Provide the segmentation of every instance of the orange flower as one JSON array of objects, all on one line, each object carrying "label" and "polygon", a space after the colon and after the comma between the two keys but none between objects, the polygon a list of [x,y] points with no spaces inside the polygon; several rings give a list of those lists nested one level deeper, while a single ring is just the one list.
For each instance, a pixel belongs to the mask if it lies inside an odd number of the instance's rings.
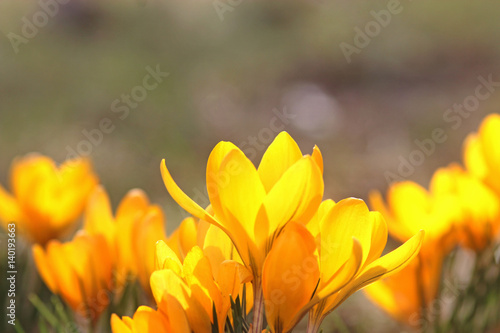
[{"label": "orange flower", "polygon": [[478,133],[470,134],[464,144],[464,154],[463,158],[466,168],[475,176],[486,183],[490,187],[495,190],[497,194],[500,194],[500,114],[491,114],[484,119],[481,124]]},{"label": "orange flower", "polygon": [[[424,234],[420,231],[403,245],[388,254],[381,256],[387,240],[387,227],[379,212],[370,212],[362,200],[350,198],[336,204],[329,200],[322,203],[316,217],[311,220],[313,233],[300,224],[291,222],[275,242],[264,264],[263,275],[263,290],[266,307],[266,315],[272,332],[281,333],[290,332],[306,313],[309,312],[309,332],[317,332],[321,323],[326,316],[355,292],[373,282],[400,271],[418,254]],[[316,237],[312,234],[317,232]]]},{"label": "orange flower", "polygon": [[65,161],[59,168],[50,158],[36,154],[30,154],[24,157],[15,159],[12,163],[10,174],[10,179],[12,194],[8,193],[0,184],[0,218],[4,227],[11,222],[16,222],[20,232],[32,242],[44,245],[52,239],[58,239],[68,232],[72,225],[81,214],[87,199],[89,195],[98,182],[97,178],[93,172],[90,161],[86,159],[77,159]]},{"label": "orange flower", "polygon": [[[150,278],[151,289],[158,307],[157,311],[143,307],[139,308],[133,318],[125,317],[121,320],[113,314],[112,321],[112,327],[114,333],[131,332],[149,332],[146,328],[156,324],[155,332],[192,332],[208,333],[212,332],[212,325],[217,321],[219,331],[223,332],[231,303],[230,296],[234,299],[241,294],[242,288],[241,283],[250,280],[250,273],[242,265],[241,261],[230,240],[220,229],[203,221],[197,222],[192,218],[187,218],[174,233],[175,237],[168,244],[163,241],[156,242],[155,269]],[[185,256],[181,256],[177,253],[180,249],[179,244],[184,243],[183,252],[195,239],[200,246],[194,244],[187,252]],[[252,298],[251,289],[247,290],[247,297]],[[185,232],[190,231],[195,232],[189,235]],[[144,310],[153,313],[143,314]],[[247,303],[247,307],[251,309],[251,304]],[[213,317],[215,308],[216,319]]]},{"label": "orange flower", "polygon": [[424,229],[426,233],[418,258],[401,271],[382,281],[377,282],[365,289],[369,298],[379,305],[391,315],[405,324],[418,321],[422,309],[430,304],[437,296],[443,260],[459,241],[457,234],[458,226],[464,217],[463,198],[459,195],[467,195],[463,192],[465,183],[461,184],[458,191],[458,184],[459,166],[452,166],[448,169],[440,169],[434,174],[428,191],[414,182],[406,181],[393,184],[387,192],[387,203],[385,203],[380,193],[375,191],[370,194],[370,200],[373,208],[381,212],[388,222],[388,228],[390,235],[402,242],[406,241],[416,230]]},{"label": "orange flower", "polygon": [[281,132],[267,149],[257,169],[239,148],[229,142],[221,142],[212,150],[207,163],[207,188],[211,206],[205,210],[184,193],[174,181],[163,160],[161,166],[162,177],[166,187],[170,194],[178,204],[194,216],[218,227],[226,233],[233,243],[244,264],[252,274],[254,290],[254,312],[258,314],[254,318],[254,330],[261,331],[263,310],[261,285],[262,265],[275,239],[290,221],[297,221],[305,224],[312,218],[321,202],[324,186],[322,174],[323,168],[322,155],[318,148],[314,146],[312,155],[303,155],[296,142],[285,132]]},{"label": "orange flower", "polygon": [[312,156],[303,156],[297,144],[286,132],[281,132],[268,148],[263,157],[258,170],[239,148],[228,142],[221,142],[212,150],[207,163],[207,188],[212,208],[206,210],[197,204],[183,192],[174,181],[165,165],[165,161],[162,161],[161,168],[162,176],[167,189],[178,204],[194,216],[217,226],[225,232],[233,242],[243,261],[257,280],[260,278],[262,265],[274,239],[289,221],[293,220],[307,223],[314,214],[321,201],[323,193],[322,158],[319,149],[315,146]]},{"label": "orange flower", "polygon": [[138,277],[145,291],[150,293],[149,278],[155,267],[154,259],[155,251],[155,245],[158,240],[167,240],[165,229],[165,219],[162,209],[157,205],[151,204],[147,196],[142,190],[136,189],[130,190],[121,201],[118,206],[115,217],[113,215],[108,195],[102,186],[98,186],[92,194],[87,205],[84,218],[84,228],[89,234],[103,235],[107,242],[114,261],[117,287],[122,287],[126,282],[127,278],[133,278]]},{"label": "orange flower", "polygon": [[482,182],[464,170],[458,165],[452,163],[449,167],[437,169],[433,179],[434,190],[438,195],[449,196],[455,198],[456,206],[460,213],[455,223],[457,233],[462,245],[475,251],[479,252],[483,250],[493,242],[500,232],[500,199],[492,189],[487,186]]},{"label": "orange flower", "polygon": [[391,236],[402,242],[406,241],[417,231],[422,229],[426,231],[426,236],[420,254],[430,251],[429,255],[434,255],[438,252],[446,255],[456,244],[456,239],[453,234],[455,221],[461,219],[461,209],[457,197],[440,189],[441,185],[436,173],[431,181],[431,187],[430,191],[411,181],[405,181],[393,184],[387,192],[387,203],[385,203],[379,191],[370,192],[370,203],[373,208],[381,213],[387,221],[388,230]]},{"label": "orange flower", "polygon": [[112,315],[111,320],[112,333],[190,333],[192,332],[187,321],[184,311],[178,302],[174,299],[170,298],[166,312],[154,310],[146,306],[139,307],[132,318],[126,316],[121,319],[115,314]]},{"label": "orange flower", "polygon": [[82,231],[77,233],[72,241],[61,244],[58,240],[51,240],[47,245],[46,249],[36,243],[33,247],[34,260],[39,273],[45,283],[54,294],[59,294],[71,308],[82,316],[95,322],[109,304],[112,287],[112,260],[106,241],[102,235],[90,235]]}]

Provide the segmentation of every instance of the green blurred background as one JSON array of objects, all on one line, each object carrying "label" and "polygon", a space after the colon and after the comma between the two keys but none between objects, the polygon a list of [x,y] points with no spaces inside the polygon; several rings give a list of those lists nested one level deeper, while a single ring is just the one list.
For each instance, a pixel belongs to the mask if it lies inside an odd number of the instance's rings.
[{"label": "green blurred background", "polygon": [[[43,4],[58,2],[2,0],[0,6],[0,182],[7,185],[9,165],[14,157],[35,151],[48,155],[61,162],[87,138],[83,133],[98,128],[102,119],[109,118],[115,128],[88,151],[101,180],[115,205],[130,188],[140,187],[167,210],[169,231],[173,230],[185,215],[170,198],[161,180],[159,164],[164,157],[174,177],[189,196],[201,198],[204,187],[204,172],[208,154],[218,141],[227,140],[248,147],[255,137],[254,162],[258,162],[276,127],[285,129],[296,139],[304,152],[309,152],[316,143],[325,157],[326,197],[338,200],[351,195],[365,199],[370,189],[387,189],[386,171],[397,174],[402,158],[407,160],[418,147],[414,141],[428,139],[436,128],[442,128],[447,138],[405,177],[425,185],[436,168],[461,159],[462,142],[468,133],[476,129],[484,115],[498,111],[500,92],[494,92],[454,128],[444,117],[448,109],[474,93],[480,76],[500,81],[500,3],[457,1],[401,1],[398,13],[348,62],[340,46],[343,42],[354,45],[357,28],[363,30],[374,18],[372,11],[388,10],[388,1],[274,1],[226,0],[214,1],[69,1],[64,5],[56,5],[57,13],[43,22]],[[364,316],[365,328],[361,332],[385,332],[394,327],[358,295],[338,311],[348,324]],[[123,118],[112,110],[112,103],[142,84],[148,66],[170,74]],[[33,22],[34,16],[42,22],[30,38],[21,39],[27,21]],[[272,121],[277,112],[292,114],[284,121]]]}]

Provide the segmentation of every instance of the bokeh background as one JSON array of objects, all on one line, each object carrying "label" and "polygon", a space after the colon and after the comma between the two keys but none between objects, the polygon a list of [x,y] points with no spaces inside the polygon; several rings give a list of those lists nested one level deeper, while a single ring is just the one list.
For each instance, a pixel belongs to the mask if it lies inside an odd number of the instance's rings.
[{"label": "bokeh background", "polygon": [[[0,183],[8,185],[8,170],[13,157],[35,151],[50,156],[61,162],[86,139],[84,132],[96,129],[104,118],[110,119],[114,130],[86,150],[115,205],[130,188],[140,187],[167,210],[168,230],[173,230],[185,215],[169,196],[161,180],[159,164],[164,157],[174,177],[185,191],[203,203],[206,158],[213,147],[219,140],[228,140],[251,150],[256,164],[278,128],[288,131],[298,142],[304,152],[309,152],[316,143],[325,157],[326,197],[338,200],[350,196],[366,199],[370,189],[386,190],[388,171],[397,174],[401,161],[420,148],[414,142],[431,138],[433,129],[441,128],[448,139],[441,143],[404,177],[426,186],[434,169],[461,159],[461,144],[467,134],[475,129],[486,114],[499,111],[500,91],[495,91],[454,128],[445,115],[448,109],[474,93],[481,77],[500,81],[500,3],[492,2],[401,0],[399,13],[391,16],[390,22],[348,61],[342,51],[341,43],[353,44],[359,27],[362,31],[374,18],[370,11],[388,10],[388,1],[362,1],[320,0],[275,2],[251,0],[181,1],[136,0],[110,1],[75,0],[56,2],[2,0],[0,6]],[[399,329],[359,294],[341,307],[338,313],[349,326],[356,326],[360,332],[384,332]],[[170,74],[123,118],[124,112],[113,112],[112,103],[142,83],[149,66]],[[45,3],[56,3],[57,12],[33,31],[24,26],[42,11]],[[288,118],[273,120],[279,114],[290,114]],[[31,36],[23,40],[23,29]],[[331,324],[325,323],[325,333]]]}]

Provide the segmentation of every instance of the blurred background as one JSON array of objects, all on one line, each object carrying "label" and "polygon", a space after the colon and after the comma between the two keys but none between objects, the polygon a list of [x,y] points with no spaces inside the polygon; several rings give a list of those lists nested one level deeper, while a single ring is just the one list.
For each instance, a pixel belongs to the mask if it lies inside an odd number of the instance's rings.
[{"label": "blurred background", "polygon": [[[426,187],[435,168],[461,160],[462,140],[475,129],[486,114],[499,111],[500,97],[500,53],[500,3],[457,1],[447,3],[432,1],[336,1],[318,0],[281,2],[248,0],[176,1],[130,0],[126,1],[56,0],[25,1],[2,0],[0,6],[0,183],[8,185],[8,169],[13,158],[34,151],[53,157],[59,162],[76,154],[89,155],[114,204],[131,188],[142,188],[167,211],[168,230],[173,230],[185,215],[169,196],[162,182],[159,169],[161,159],[165,158],[174,177],[189,196],[204,204],[206,160],[213,146],[221,140],[229,140],[240,146],[257,164],[270,141],[283,129],[296,139],[305,154],[317,143],[323,153],[325,162],[326,197],[336,200],[351,196],[366,199],[370,189],[385,190],[394,177],[415,180]],[[347,324],[359,321],[359,316],[365,317],[360,332],[385,332],[390,330],[390,320],[358,295],[346,303],[338,312]],[[480,90],[484,99],[474,98],[480,85]]]}]

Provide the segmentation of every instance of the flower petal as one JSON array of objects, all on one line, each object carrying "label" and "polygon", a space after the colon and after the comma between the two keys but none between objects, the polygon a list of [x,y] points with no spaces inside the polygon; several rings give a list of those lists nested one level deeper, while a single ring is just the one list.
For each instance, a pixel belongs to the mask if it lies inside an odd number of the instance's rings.
[{"label": "flower petal", "polygon": [[156,261],[156,270],[169,269],[173,270],[175,273],[180,275],[182,271],[182,264],[175,252],[163,241],[159,240],[156,244],[155,263]]},{"label": "flower petal", "polygon": [[362,249],[362,266],[366,261],[370,252],[372,240],[372,230],[376,227],[369,211],[366,205],[361,199],[350,198],[339,201],[324,218],[321,224],[321,237],[320,260],[322,277],[322,281],[328,281],[352,255],[352,237],[354,237],[360,242]]},{"label": "flower petal", "polygon": [[267,257],[263,267],[263,277],[262,284],[265,303],[267,320],[272,332],[288,332],[294,327],[288,325],[304,305],[308,303],[312,296],[319,280],[319,268],[314,237],[310,234],[304,226],[296,223],[291,223],[277,239]]},{"label": "flower petal", "polygon": [[0,185],[0,221],[6,230],[8,224],[13,221],[14,221],[20,224],[19,227],[25,223],[21,209],[16,199],[9,193],[4,189],[4,187]]},{"label": "flower petal", "polygon": [[284,172],[283,176],[279,179],[265,198],[257,216],[257,223],[255,227],[259,248],[264,247],[269,250],[275,237],[277,237],[282,228],[290,221],[293,221],[305,224],[313,217],[321,203],[324,187],[322,176],[319,169],[310,156],[307,156],[302,158]]},{"label": "flower petal", "polygon": [[167,309],[172,297],[177,300],[184,310],[185,310],[190,326],[194,332],[211,332],[211,323],[210,318],[201,305],[196,299],[191,296],[191,291],[186,283],[174,272],[168,269],[153,271],[150,282],[153,295],[160,310]]},{"label": "flower petal", "polygon": [[269,192],[274,185],[281,177],[285,171],[302,157],[302,153],[296,142],[293,139],[287,132],[281,132],[276,137],[264,154],[258,169],[258,172],[266,191]]},{"label": "flower petal", "polygon": [[376,260],[363,269],[356,277],[354,280],[341,290],[332,306],[331,311],[340,304],[353,293],[371,283],[389,276],[398,272],[408,265],[408,263],[418,255],[424,238],[424,231],[422,230],[395,250]]},{"label": "flower petal", "polygon": [[84,230],[91,234],[99,234],[104,235],[107,241],[110,246],[110,250],[113,251],[113,256],[115,256],[115,234],[116,230],[115,221],[112,213],[110,200],[108,195],[103,186],[97,186],[91,195],[87,204],[84,220]]},{"label": "flower petal", "polygon": [[111,317],[111,324],[112,332],[115,333],[132,333],[132,329],[123,321],[117,315],[113,313]]},{"label": "flower petal", "polygon": [[319,148],[315,145],[313,149],[312,157],[318,166],[322,174],[323,174],[324,168],[323,161],[323,157],[321,152]]},{"label": "flower petal", "polygon": [[186,195],[178,186],[173,179],[165,164],[165,160],[162,160],[161,165],[161,172],[164,183],[168,191],[174,200],[183,208],[191,214],[199,219],[204,220],[221,228],[231,239],[237,248],[245,263],[249,263],[248,254],[248,247],[245,235],[240,234],[241,227],[234,230],[229,230],[226,226],[221,224],[218,220]]},{"label": "flower petal", "polygon": [[225,182],[224,178],[219,178],[219,171],[222,163],[224,159],[230,151],[240,149],[230,142],[221,141],[215,146],[210,155],[207,162],[206,177],[206,182],[207,190],[209,197],[211,205],[218,216],[222,213],[222,209],[219,196],[218,187],[218,182]]}]

